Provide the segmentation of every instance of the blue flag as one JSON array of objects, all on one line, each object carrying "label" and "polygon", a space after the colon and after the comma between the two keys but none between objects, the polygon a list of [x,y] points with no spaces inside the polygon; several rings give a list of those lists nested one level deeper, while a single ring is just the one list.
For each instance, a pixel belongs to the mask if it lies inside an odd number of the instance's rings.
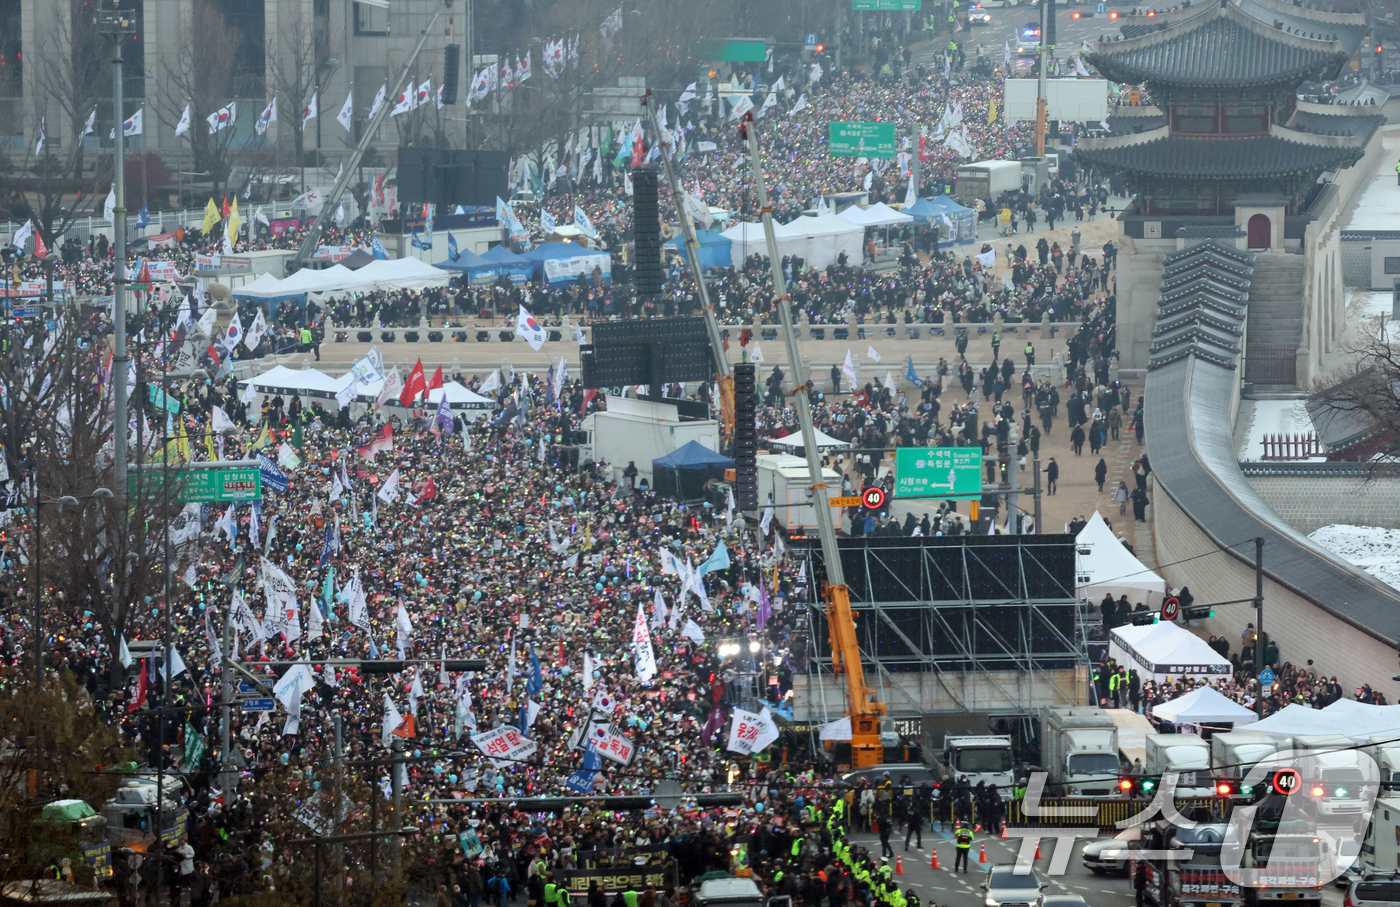
[{"label": "blue flag", "polygon": [[139,229],[143,229],[149,225],[150,219],[147,203],[144,200],[137,219],[136,226]]},{"label": "blue flag", "polygon": [[334,547],[334,521],[327,520],[326,534],[318,566],[324,567],[329,563]]},{"label": "blue flag", "polygon": [[569,776],[565,783],[570,789],[582,794],[592,794],[597,773],[601,768],[602,760],[591,740],[587,742],[582,764],[580,769]]},{"label": "blue flag", "polygon": [[720,540],[713,554],[699,565],[696,570],[697,577],[702,577],[707,573],[727,569],[731,566],[731,560],[724,542]]},{"label": "blue flag", "polygon": [[374,236],[372,242],[372,252],[376,260],[389,260],[390,256],[378,237]]},{"label": "blue flag", "polygon": [[266,453],[258,452],[256,458],[259,464],[263,484],[275,491],[285,493],[289,486],[289,478]]},{"label": "blue flag", "polygon": [[413,248],[428,250],[432,249],[432,237],[430,233],[426,235],[426,241],[419,237],[423,236],[416,230],[412,236],[411,244]]},{"label": "blue flag", "polygon": [[539,660],[532,644],[530,645],[530,671],[526,685],[527,693],[531,696],[537,695],[542,691],[543,683],[541,666]]},{"label": "blue flag", "polygon": [[460,255],[459,248],[454,236],[449,231],[448,238],[448,250],[450,260],[455,261],[459,258]]},{"label": "blue flag", "polygon": [[915,370],[911,355],[907,359],[906,364],[905,377],[911,382],[917,385],[923,384],[918,377]]}]

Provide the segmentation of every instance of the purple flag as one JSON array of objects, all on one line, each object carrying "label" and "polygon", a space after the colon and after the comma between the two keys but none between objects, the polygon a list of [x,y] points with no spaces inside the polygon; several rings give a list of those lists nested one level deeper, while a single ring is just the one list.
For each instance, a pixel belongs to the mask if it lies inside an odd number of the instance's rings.
[{"label": "purple flag", "polygon": [[756,611],[756,627],[759,632],[763,632],[767,622],[770,618],[772,613],[770,600],[766,589],[766,585],[760,578],[759,585],[759,602]]},{"label": "purple flag", "polygon": [[715,735],[723,726],[725,722],[725,717],[723,711],[719,706],[715,706],[702,730],[701,735],[702,742],[707,746],[711,745]]}]

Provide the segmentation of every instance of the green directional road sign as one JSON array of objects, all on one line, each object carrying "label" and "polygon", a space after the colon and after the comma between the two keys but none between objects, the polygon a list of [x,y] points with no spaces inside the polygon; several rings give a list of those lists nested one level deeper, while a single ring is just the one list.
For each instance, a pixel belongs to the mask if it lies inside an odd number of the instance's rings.
[{"label": "green directional road sign", "polygon": [[976,447],[910,448],[896,448],[894,493],[896,497],[919,497],[961,499],[981,497],[983,480],[981,449]]},{"label": "green directional road sign", "polygon": [[[261,499],[261,472],[258,466],[247,466],[204,468],[177,467],[172,465],[168,472],[172,487],[172,496],[185,503],[225,502]],[[138,472],[134,469],[128,476],[130,495],[137,495],[138,479],[143,477],[148,496],[158,497],[166,472],[162,467],[148,466]]]},{"label": "green directional road sign", "polygon": [[829,123],[829,153],[834,156],[894,158],[896,154],[895,124],[890,123],[843,122],[835,121]]},{"label": "green directional road sign", "polygon": [[921,9],[921,0],[851,0],[851,9],[857,11],[865,10],[884,11],[917,11]]}]

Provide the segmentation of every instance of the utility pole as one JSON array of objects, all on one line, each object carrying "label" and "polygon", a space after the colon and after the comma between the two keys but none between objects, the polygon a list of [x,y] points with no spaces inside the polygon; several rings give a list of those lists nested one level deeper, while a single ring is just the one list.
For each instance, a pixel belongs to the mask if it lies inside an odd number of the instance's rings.
[{"label": "utility pole", "polygon": [[1034,534],[1043,534],[1042,521],[1041,486],[1040,462],[1037,451],[1032,461],[1034,472],[1033,494],[1034,506]]},{"label": "utility pole", "polygon": [[1253,602],[1256,613],[1255,670],[1256,676],[1259,680],[1259,693],[1256,703],[1257,710],[1261,719],[1265,716],[1265,691],[1261,676],[1266,667],[1264,652],[1266,645],[1264,622],[1263,566],[1262,565],[1264,538],[1257,536],[1254,540],[1255,546],[1255,596]]},{"label": "utility pole", "polygon": [[[237,773],[232,760],[231,727],[232,706],[234,694],[231,672],[227,667],[220,664],[220,691],[223,708],[221,735],[221,772],[220,789],[224,792],[225,804],[232,805],[236,796]],[[232,654],[234,645],[230,609],[225,608],[222,628],[223,650],[226,658]]]},{"label": "utility pole", "polygon": [[97,26],[113,45],[114,179],[115,206],[113,230],[113,322],[114,328],[113,373],[118,378],[114,382],[114,453],[113,472],[119,533],[125,534],[128,492],[127,479],[127,374],[129,361],[126,348],[125,299],[126,210],[124,206],[124,140],[123,41],[135,32],[135,24],[126,11],[104,9],[97,12]]},{"label": "utility pole", "polygon": [[[1054,15],[1054,0],[1041,0],[1041,32],[1038,58],[1039,64],[1037,91],[1036,143],[1037,155],[1043,159],[1045,155],[1045,143],[1047,127],[1047,105],[1048,51],[1052,50],[1047,43],[1049,38],[1049,18]],[[1037,168],[1037,185],[1032,189],[1039,190],[1039,168]]]}]

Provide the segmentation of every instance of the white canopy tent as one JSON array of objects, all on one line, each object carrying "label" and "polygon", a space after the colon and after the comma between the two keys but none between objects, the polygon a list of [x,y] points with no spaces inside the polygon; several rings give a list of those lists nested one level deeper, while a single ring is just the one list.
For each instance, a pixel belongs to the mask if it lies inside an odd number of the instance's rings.
[{"label": "white canopy tent", "polygon": [[721,233],[722,237],[731,241],[731,256],[736,263],[752,255],[766,255],[767,251],[765,235],[761,223],[739,222]]},{"label": "white canopy tent", "polygon": [[1259,717],[1255,712],[1230,699],[1211,686],[1203,686],[1168,702],[1152,707],[1151,715],[1153,719],[1177,725],[1206,726],[1217,728],[1227,725],[1235,726],[1257,722]]},{"label": "white canopy tent", "polygon": [[1394,737],[1400,725],[1400,706],[1379,706],[1343,699],[1321,710],[1298,704],[1291,704],[1251,726],[1250,730],[1281,738],[1305,735],[1344,735],[1360,743],[1374,737]]},{"label": "white canopy tent", "polygon": [[[488,414],[496,408],[495,401],[476,393],[455,382],[446,382],[443,387],[430,390],[427,395],[427,403],[418,405],[429,415],[436,411],[445,392],[447,396],[449,410],[459,417],[466,418],[479,418]],[[398,400],[393,400],[385,403],[384,409],[391,414],[406,418],[407,411]],[[367,400],[372,401],[383,384],[379,382]],[[359,394],[356,399],[364,400],[364,394]]]},{"label": "white canopy tent", "polygon": [[322,398],[329,396],[333,398],[336,380],[316,369],[295,369],[279,365],[258,375],[240,382],[243,386],[252,385],[256,393],[269,396],[306,394]]},{"label": "white canopy tent", "polygon": [[848,261],[857,262],[861,261],[864,228],[851,223],[834,214],[825,213],[815,217],[802,216],[787,224],[775,226],[781,255],[797,254],[804,258],[808,267],[823,268],[835,263],[842,252],[846,253]]},{"label": "white canopy tent", "polygon": [[[819,450],[825,450],[850,447],[850,443],[830,436],[819,430],[814,430],[816,445]],[[771,446],[790,450],[803,447],[802,433],[795,433],[784,437],[773,439],[767,442]]]},{"label": "white canopy tent", "polygon": [[1077,573],[1077,593],[1080,600],[1098,601],[1107,593],[1116,598],[1126,594],[1131,603],[1144,603],[1150,608],[1159,608],[1166,593],[1166,584],[1163,579],[1144,565],[1122,545],[1099,513],[1095,513],[1076,538],[1076,545],[1081,551],[1087,549],[1090,553],[1079,555]]},{"label": "white canopy tent", "polygon": [[236,294],[239,298],[272,299],[309,294],[336,295],[350,290],[389,289],[405,288],[418,289],[433,286],[446,286],[453,274],[414,258],[391,260],[377,260],[354,272],[338,264],[322,270],[305,268],[284,279],[278,280],[265,275],[239,288]]},{"label": "white canopy tent", "polygon": [[881,202],[863,209],[856,206],[851,206],[842,211],[837,217],[857,226],[866,227],[895,226],[911,223],[916,219],[912,216],[904,214]]},{"label": "white canopy tent", "polygon": [[1228,677],[1232,669],[1231,663],[1191,632],[1173,623],[1157,623],[1151,625],[1118,627],[1110,632],[1109,656],[1135,673],[1144,681],[1188,677],[1211,679]]}]

